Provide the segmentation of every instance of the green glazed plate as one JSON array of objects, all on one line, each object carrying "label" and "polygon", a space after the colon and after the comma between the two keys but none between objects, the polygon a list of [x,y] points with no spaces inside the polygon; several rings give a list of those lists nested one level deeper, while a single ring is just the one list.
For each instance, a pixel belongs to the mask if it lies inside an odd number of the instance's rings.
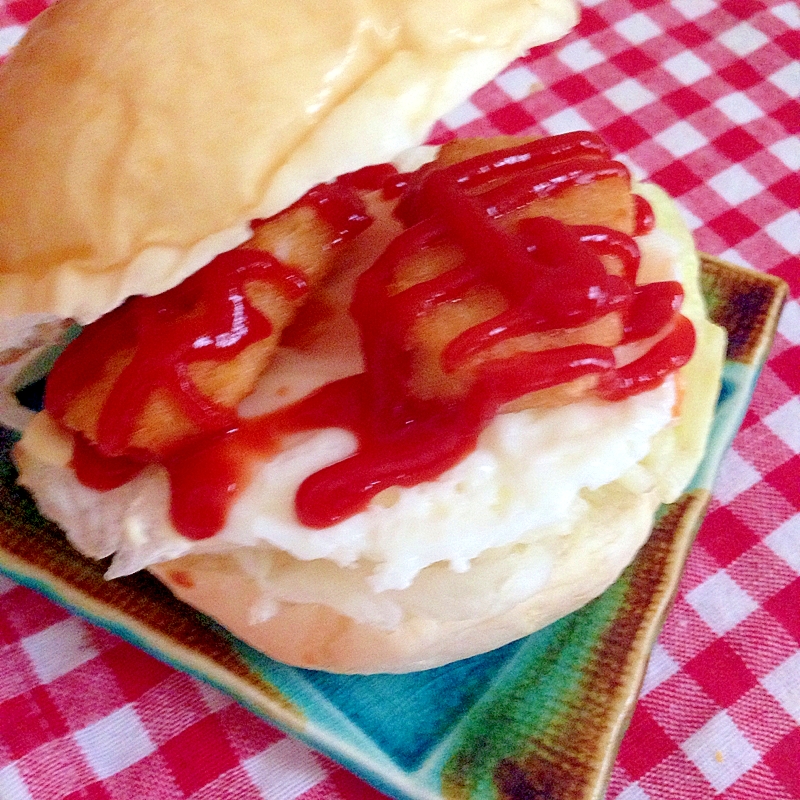
[{"label": "green glazed plate", "polygon": [[67,543],[61,532],[38,514],[29,496],[17,486],[9,455],[14,435],[0,428],[0,570],[173,665],[215,685],[278,726],[335,759],[392,797],[430,800],[541,797],[578,800],[603,797],[620,742],[637,699],[649,654],[678,586],[683,566],[709,499],[711,485],[722,458],[742,420],[773,337],[787,287],[778,279],[703,257],[703,288],[713,319],[729,331],[728,357],[709,450],[691,487],[676,503],[662,509],[651,537],[621,578],[597,600],[536,634],[488,654],[429,671],[399,676],[339,676],[287,667],[262,656],[180,601],[147,573],[107,582],[102,577],[106,565],[81,558]]}]

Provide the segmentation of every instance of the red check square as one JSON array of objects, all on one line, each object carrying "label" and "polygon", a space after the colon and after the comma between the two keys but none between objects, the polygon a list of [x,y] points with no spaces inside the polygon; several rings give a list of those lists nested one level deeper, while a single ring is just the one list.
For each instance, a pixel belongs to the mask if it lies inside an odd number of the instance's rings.
[{"label": "red check square", "polygon": [[[325,782],[309,792],[304,798],[312,799],[317,797],[321,800],[330,796],[340,796],[344,798],[359,798],[359,800],[388,800],[387,796],[365,783],[359,778],[348,771],[332,763],[325,764],[331,771]],[[322,791],[330,786],[334,787],[334,791]],[[315,789],[320,788],[320,792],[317,796]]]},{"label": "red check square", "polygon": [[101,782],[95,782],[65,796],[62,800],[111,800],[113,796],[108,791]]},{"label": "red check square", "polygon": [[136,700],[147,691],[173,674],[174,670],[141,650],[125,642],[120,642],[117,646],[102,654],[101,659],[112,672],[116,678],[118,688],[127,702],[131,702]]},{"label": "red check square", "polygon": [[685,668],[686,672],[693,677],[706,693],[722,707],[729,707],[757,683],[756,678],[742,659],[724,639],[719,639],[689,662]]},{"label": "red check square", "polygon": [[725,639],[729,644],[742,658],[756,677],[761,679],[789,658],[798,649],[795,640],[777,620],[763,608],[759,608],[745,620],[726,634]]},{"label": "red check square", "polygon": [[6,701],[0,705],[0,754],[4,753],[12,760],[19,759],[43,745],[67,733],[67,727],[64,720],[52,701],[45,687],[39,686],[26,693]]},{"label": "red check square", "polygon": [[651,134],[639,124],[631,119],[621,119],[604,127],[602,132],[604,137],[610,144],[614,152],[631,150],[644,142],[652,140]]},{"label": "red check square", "polygon": [[681,161],[676,161],[655,173],[651,177],[652,182],[662,187],[675,198],[703,184],[703,177],[699,176]]},{"label": "red check square", "polygon": [[800,643],[800,577],[764,603],[765,610],[781,623],[786,630]]},{"label": "red check square", "polygon": [[797,100],[792,100],[782,105],[770,114],[771,118],[782,124],[788,134],[795,135],[800,133],[800,116],[797,112]]},{"label": "red check square", "polygon": [[716,559],[720,566],[726,567],[750,548],[757,544],[759,540],[752,530],[737,517],[726,507],[720,507],[708,515],[703,523],[697,542]]},{"label": "red check square", "polygon": [[14,0],[13,2],[9,2],[6,7],[7,10],[19,24],[26,24],[47,8],[49,4],[44,0]]},{"label": "red check square", "polygon": [[746,158],[760,152],[763,148],[756,138],[747,132],[742,128],[734,128],[727,131],[714,140],[714,146],[731,161],[742,161]]},{"label": "red check square", "polygon": [[582,75],[572,75],[554,84],[551,89],[564,98],[569,100],[570,103],[575,104],[582,101],[593,98],[597,95],[597,88],[588,80]]},{"label": "red check square", "polygon": [[[69,613],[64,609],[31,590],[22,587],[18,587],[0,596],[0,620],[9,621],[0,628],[0,643],[9,643],[17,641],[69,618]],[[24,597],[21,602],[20,596]]]},{"label": "red check square", "polygon": [[635,710],[632,716],[629,728],[618,753],[618,764],[626,770],[631,780],[637,780],[677,749],[677,745],[660,726],[646,708],[640,704]]},{"label": "red check square", "polygon": [[536,121],[522,106],[517,104],[493,111],[486,115],[486,119],[499,131],[504,134],[519,134],[525,131],[529,131],[534,125]]},{"label": "red check square", "polygon": [[[771,271],[774,275],[783,279],[789,286],[791,294],[795,297],[800,296],[800,263],[796,257],[790,257],[776,265]],[[792,357],[794,365],[794,377],[796,382],[800,383],[800,370],[797,365],[800,365],[800,348],[797,348]]]},{"label": "red check square", "polygon": [[797,479],[800,474],[800,454],[793,457],[777,468],[765,476],[766,481],[783,495],[794,506],[795,510],[800,510],[800,480]]},{"label": "red check square", "polygon": [[168,741],[159,749],[159,753],[166,759],[177,783],[186,795],[190,795],[217,778],[225,772],[237,766],[239,761],[230,746],[223,729],[215,716],[210,716],[192,725]]},{"label": "red check square", "polygon": [[729,242],[735,244],[753,235],[758,232],[759,228],[750,218],[746,216],[736,209],[732,209],[707,223],[711,229]]},{"label": "red check square", "polygon": [[764,757],[764,762],[769,766],[776,777],[786,789],[791,797],[800,797],[800,728],[796,728],[769,751]]},{"label": "red check square", "polygon": [[689,87],[681,87],[669,93],[662,98],[661,102],[673,110],[679,117],[684,119],[697,112],[707,107],[708,101],[698,93]]},{"label": "red check square", "polygon": [[781,47],[790,58],[796,59],[800,46],[800,36],[797,31],[791,30],[775,38],[774,42],[777,46]]},{"label": "red check square", "polygon": [[724,80],[733,88],[742,91],[749,89],[756,86],[762,82],[763,76],[752,65],[745,61],[737,61],[717,71],[718,75]]},{"label": "red check square", "polygon": [[610,60],[615,66],[627,74],[635,76],[651,70],[658,66],[657,61],[646,54],[642,50],[634,49],[630,49],[624,51],[613,57]]},{"label": "red check square", "polygon": [[[795,394],[800,394],[800,346],[795,346],[770,359],[769,366],[791,390]],[[797,259],[792,259],[788,264],[789,273],[793,272],[795,280],[800,281],[800,265]]]},{"label": "red check square", "polygon": [[678,41],[687,48],[697,48],[711,40],[709,34],[696,24],[688,23],[671,29],[670,36],[674,39]]},{"label": "red check square", "polygon": [[771,194],[779,199],[789,208],[794,208],[797,203],[797,199],[800,194],[800,177],[796,174],[790,174],[777,181],[768,187]]}]

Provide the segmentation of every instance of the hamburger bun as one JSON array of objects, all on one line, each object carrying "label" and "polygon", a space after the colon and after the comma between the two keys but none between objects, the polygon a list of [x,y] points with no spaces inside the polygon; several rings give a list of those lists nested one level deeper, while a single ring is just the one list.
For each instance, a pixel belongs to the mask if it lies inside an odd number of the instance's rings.
[{"label": "hamburger bun", "polygon": [[[0,71],[0,328],[6,389],[46,372],[52,360],[48,347],[135,295],[159,295],[251,236],[251,221],[282,212],[312,187],[346,172],[397,158],[422,141],[435,121],[531,46],[563,35],[576,20],[572,4],[555,0],[472,0],[454,6],[438,2],[292,3],[272,7],[246,0],[170,5],[143,0],[63,0],[40,17]],[[706,320],[698,285],[698,261],[689,235],[669,201],[653,187],[637,187],[656,210],[657,230],[641,241],[648,267],[681,281],[686,292],[682,312],[693,324],[698,342],[692,359],[660,387],[615,404],[588,398],[563,406],[504,413],[484,429],[475,453],[436,480],[379,496],[364,512],[320,532],[293,519],[291,497],[308,458],[337,459],[353,445],[347,437],[325,431],[263,465],[217,535],[195,543],[180,535],[170,521],[168,479],[158,463],[111,491],[92,490],[78,480],[72,467],[74,439],[47,411],[28,421],[6,396],[5,419],[26,430],[15,452],[22,482],[78,549],[96,559],[114,555],[109,577],[147,567],[181,597],[266,654],[302,667],[342,672],[400,672],[428,668],[494,648],[542,627],[598,595],[618,576],[647,537],[659,504],[676,499],[697,468],[710,427],[724,352],[724,335]],[[380,253],[395,222],[372,225],[363,247]],[[347,283],[335,270],[321,289],[340,299]],[[261,387],[244,401],[258,408]]]},{"label": "hamburger bun", "polygon": [[250,220],[280,212],[314,185],[369,164],[385,162],[423,141],[433,123],[531,46],[563,36],[576,21],[574,5],[566,0],[469,0],[455,4],[434,0],[350,0],[329,4],[300,0],[276,4],[247,0],[162,3],[155,0],[65,0],[37,17],[0,72],[0,317],[41,312],[87,324],[131,295],[159,293],[178,283],[213,256],[245,240]]}]

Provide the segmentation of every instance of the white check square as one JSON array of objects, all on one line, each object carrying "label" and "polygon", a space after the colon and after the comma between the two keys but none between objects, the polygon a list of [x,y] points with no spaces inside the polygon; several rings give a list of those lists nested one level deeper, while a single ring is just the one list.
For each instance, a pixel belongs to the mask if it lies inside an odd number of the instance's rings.
[{"label": "white check square", "polygon": [[99,654],[89,639],[88,629],[84,623],[74,618],[68,618],[22,640],[21,644],[32,661],[33,667],[42,683],[48,683],[64,675],[95,657]]},{"label": "white check square", "polygon": [[554,135],[564,133],[576,130],[588,130],[592,127],[574,108],[568,108],[541,121],[541,125],[549,135]]},{"label": "white check square", "polygon": [[768,148],[770,152],[784,164],[790,171],[800,171],[800,138],[796,137],[789,137],[775,143]]},{"label": "white check square", "polygon": [[795,61],[783,67],[768,77],[770,82],[790,97],[796,100],[800,95],[800,61]]},{"label": "white check square", "polygon": [[714,717],[682,744],[681,748],[717,792],[721,793],[738,780],[759,761],[759,754],[724,710]]},{"label": "white check square", "polygon": [[581,39],[565,46],[557,52],[557,58],[577,73],[601,63],[605,60],[605,56],[591,45],[587,40]]},{"label": "white check square", "polygon": [[752,263],[747,259],[735,248],[730,248],[720,253],[719,257],[723,260],[741,266],[748,268],[754,268]]},{"label": "white check square", "polygon": [[656,95],[634,79],[629,78],[604,91],[605,97],[620,110],[626,113],[631,113],[640,109],[655,101]]},{"label": "white check square", "polygon": [[795,653],[759,681],[764,687],[780,704],[795,721],[800,725],[800,653]]},{"label": "white check square", "polygon": [[789,564],[795,571],[800,572],[800,512],[791,517],[764,539],[764,543],[777,555]]},{"label": "white check square", "polygon": [[740,164],[735,164],[709,179],[708,184],[727,202],[733,206],[738,205],[758,195],[763,189],[763,185]]},{"label": "white check square", "polygon": [[287,737],[244,762],[244,767],[251,779],[263,794],[264,800],[291,800],[301,795],[325,779],[326,774],[313,753],[305,745]]},{"label": "white check square", "polygon": [[718,99],[714,104],[720,111],[732,121],[740,125],[746,124],[764,116],[763,110],[742,92],[735,92]]},{"label": "white check square", "polygon": [[761,478],[760,473],[734,449],[730,448],[724,455],[713,489],[713,496],[725,505],[733,501],[736,497],[759,482]]},{"label": "white check square", "polygon": [[638,45],[648,40],[659,36],[662,32],[658,25],[648,16],[642,12],[630,15],[613,26],[615,30],[632,44]]},{"label": "white check square", "polygon": [[617,800],[651,800],[650,796],[644,790],[638,783],[633,783],[627,787],[617,796]]},{"label": "white check square", "polygon": [[685,18],[689,20],[695,20],[717,9],[717,4],[711,0],[672,0],[671,5]]},{"label": "white check square", "polygon": [[14,763],[12,763],[0,769],[0,797],[9,800],[33,800],[32,796],[28,790],[23,779]]},{"label": "white check square", "polygon": [[655,136],[656,141],[677,158],[681,158],[701,148],[707,144],[708,140],[688,122],[681,120]]},{"label": "white check square", "polygon": [[705,224],[704,220],[697,216],[693,213],[681,203],[679,201],[675,204],[677,205],[682,219],[689,229],[691,231],[696,231],[701,228]]},{"label": "white check square", "polygon": [[119,772],[153,753],[156,749],[132,705],[123,707],[74,734],[75,739],[91,767],[100,779],[104,779]]},{"label": "white check square", "polygon": [[442,121],[450,130],[459,128],[483,117],[483,112],[470,101],[465,101],[447,114],[442,117]]},{"label": "white check square", "polygon": [[795,345],[800,344],[800,302],[793,299],[789,299],[784,307],[783,311],[779,320],[778,329],[781,335],[785,337]]},{"label": "white check square", "polygon": [[724,571],[720,570],[686,595],[686,600],[715,634],[721,636],[734,628],[758,608],[758,603]]},{"label": "white check square", "polygon": [[796,29],[800,29],[800,7],[796,2],[792,1],[775,6],[770,9],[771,13],[791,28]]},{"label": "white check square", "polygon": [[680,668],[679,664],[669,655],[662,645],[656,643],[651,653],[646,673],[642,685],[640,696],[644,696],[656,688],[678,672]]},{"label": "white check square", "polygon": [[503,90],[507,94],[514,100],[519,101],[529,96],[532,92],[535,86],[539,85],[537,79],[530,70],[524,67],[518,67],[508,70],[497,77],[495,81]]},{"label": "white check square", "polygon": [[739,56],[742,57],[749,55],[766,44],[770,41],[766,35],[746,22],[743,22],[720,34],[719,39],[726,47]]},{"label": "white check square", "polygon": [[712,74],[711,68],[700,58],[695,54],[688,50],[680,53],[665,61],[662,66],[677,80],[684,85],[690,85]]},{"label": "white check square", "polygon": [[771,238],[777,242],[789,252],[795,255],[800,254],[800,213],[796,210],[792,210],[765,226],[765,230]]},{"label": "white check square", "polygon": [[26,27],[21,25],[12,25],[7,27],[0,29],[0,57],[8,55],[10,52],[22,38],[26,31]]},{"label": "white check square", "polygon": [[800,399],[794,397],[763,419],[764,423],[790,448],[796,453],[800,453]]}]

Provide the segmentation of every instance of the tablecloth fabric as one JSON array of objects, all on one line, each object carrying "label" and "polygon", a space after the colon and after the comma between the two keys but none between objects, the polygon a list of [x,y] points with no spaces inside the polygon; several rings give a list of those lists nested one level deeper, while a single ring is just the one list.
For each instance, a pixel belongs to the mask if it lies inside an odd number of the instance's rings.
[{"label": "tablecloth fabric", "polygon": [[[597,130],[637,175],[661,184],[677,200],[701,250],[786,279],[791,292],[773,349],[741,429],[720,471],[709,513],[691,555],[675,604],[654,650],[639,702],[621,747],[608,791],[608,800],[704,799],[785,800],[800,798],[800,266],[800,138],[800,10],[795,2],[588,0],[578,28],[561,42],[534,50],[435,126],[434,141],[457,135]],[[4,800],[170,798],[265,798],[269,800],[366,800],[383,796],[330,761],[281,733],[212,688],[173,669],[7,579],[0,577],[0,797]],[[7,53],[45,4],[41,0],[0,1],[0,53]]]}]

